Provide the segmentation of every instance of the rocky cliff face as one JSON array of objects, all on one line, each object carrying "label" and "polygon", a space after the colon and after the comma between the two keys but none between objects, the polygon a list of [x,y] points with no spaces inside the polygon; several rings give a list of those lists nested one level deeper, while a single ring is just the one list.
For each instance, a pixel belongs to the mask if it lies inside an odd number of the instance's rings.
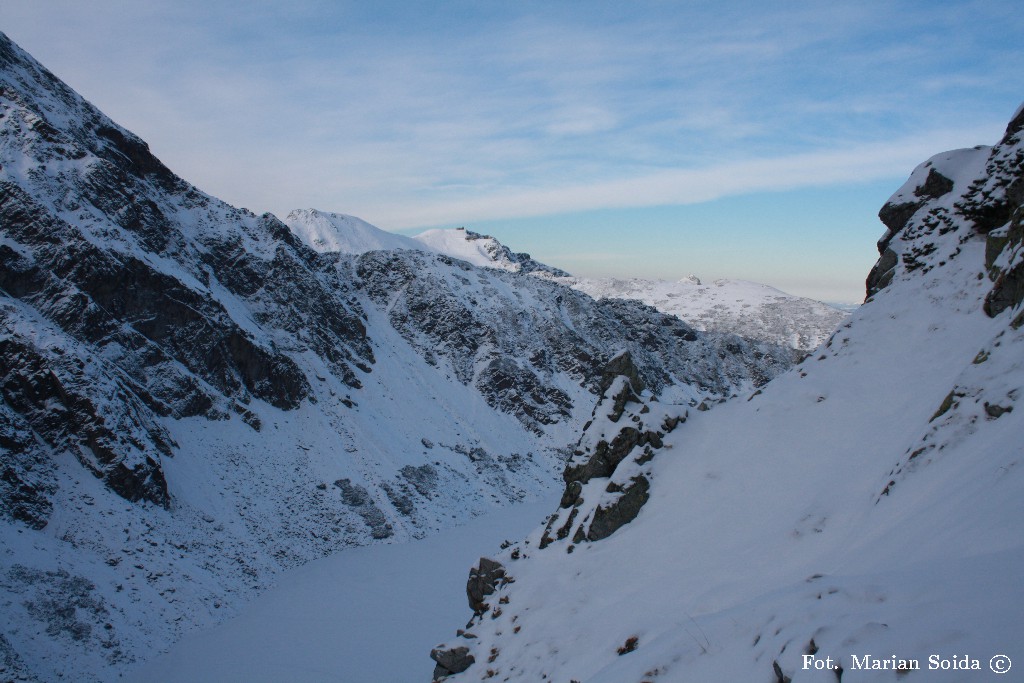
[{"label": "rocky cliff face", "polygon": [[994,147],[982,146],[940,154],[917,167],[904,185],[880,210],[879,215],[887,230],[878,243],[880,257],[867,279],[867,293],[870,298],[894,281],[919,270],[925,273],[958,257],[964,244],[974,236],[986,237],[985,276],[995,283],[986,297],[986,313],[993,316],[1021,302],[1019,260],[1021,205],[1024,195],[1023,164],[1024,112],[1018,112],[1009,124],[1001,141]]},{"label": "rocky cliff face", "polygon": [[730,335],[702,335],[681,321],[634,302],[598,301],[548,281],[499,270],[479,269],[447,256],[404,251],[400,252],[370,252],[359,257],[355,265],[358,285],[378,308],[386,310],[390,325],[425,358],[465,384],[473,384],[493,408],[516,415],[526,426],[540,434],[543,425],[563,422],[570,417],[577,402],[569,395],[580,387],[596,396],[604,367],[611,357],[610,349],[629,351],[644,382],[658,393],[680,391],[687,401],[704,393],[725,397],[748,382],[758,386],[792,363],[794,354],[787,349]]},{"label": "rocky cliff face", "polygon": [[1014,649],[1022,634],[1017,606],[1024,597],[1014,568],[1023,558],[1024,480],[1020,475],[1021,396],[1024,392],[1021,200],[1024,186],[1024,113],[1018,110],[998,145],[939,154],[917,168],[879,214],[888,231],[879,242],[880,259],[867,279],[869,299],[809,358],[748,396],[709,411],[652,400],[625,356],[614,363],[600,403],[564,470],[565,487],[559,509],[527,538],[497,551],[472,571],[468,590],[473,616],[467,628],[431,652],[435,681],[681,681],[734,680],[820,681],[862,676],[861,669],[926,670],[938,680],[963,680],[966,670],[988,668],[992,654]]},{"label": "rocky cliff face", "polygon": [[628,350],[639,378],[653,392],[683,403],[715,402],[763,383],[793,362],[790,350],[726,335],[706,335],[638,303],[595,301],[560,285],[530,276],[528,257],[513,254],[516,270],[482,269],[442,254],[398,250],[348,254],[311,249],[277,218],[236,209],[199,191],[167,169],[137,137],[112,122],[0,34],[0,558],[0,583],[5,616],[0,641],[2,676],[101,679],[158,650],[191,629],[223,619],[284,569],[352,545],[420,537],[464,517],[533,497],[555,485],[566,451],[602,390],[603,369],[618,353]]}]

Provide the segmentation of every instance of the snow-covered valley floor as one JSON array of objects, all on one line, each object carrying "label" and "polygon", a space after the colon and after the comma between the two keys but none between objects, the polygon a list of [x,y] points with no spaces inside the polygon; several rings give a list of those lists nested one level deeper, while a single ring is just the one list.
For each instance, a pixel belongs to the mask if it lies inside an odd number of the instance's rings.
[{"label": "snow-covered valley floor", "polygon": [[557,496],[550,499],[508,507],[419,541],[354,548],[308,564],[282,575],[276,587],[261,595],[234,618],[214,628],[188,635],[168,652],[124,676],[133,683],[272,682],[304,682],[313,681],[401,683],[430,680],[434,664],[428,657],[431,647],[450,635],[451,626],[470,617],[465,595],[466,573],[481,555],[493,554],[504,539],[517,540],[533,530],[557,504]]}]

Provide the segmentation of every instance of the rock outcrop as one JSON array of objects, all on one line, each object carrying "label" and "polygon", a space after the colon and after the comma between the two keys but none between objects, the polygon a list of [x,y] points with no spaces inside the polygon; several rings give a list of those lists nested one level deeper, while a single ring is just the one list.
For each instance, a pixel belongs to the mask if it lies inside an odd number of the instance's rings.
[{"label": "rock outcrop", "polygon": [[437,683],[452,675],[465,671],[475,662],[475,658],[469,653],[469,648],[464,645],[451,648],[440,647],[432,650],[430,655],[436,664],[433,674],[433,681]]},{"label": "rock outcrop", "polygon": [[572,543],[602,540],[636,518],[648,498],[649,483],[647,466],[664,446],[664,437],[687,419],[687,407],[657,402],[644,387],[628,353],[622,353],[610,362],[604,374],[606,389],[563,472],[565,487],[558,512],[551,516],[540,541],[542,549],[559,540],[570,538]]}]

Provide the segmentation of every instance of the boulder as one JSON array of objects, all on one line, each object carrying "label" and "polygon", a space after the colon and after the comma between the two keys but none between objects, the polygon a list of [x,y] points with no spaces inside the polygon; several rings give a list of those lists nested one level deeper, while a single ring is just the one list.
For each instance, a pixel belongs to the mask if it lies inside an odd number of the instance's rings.
[{"label": "boulder", "polygon": [[466,670],[475,662],[475,658],[469,652],[469,647],[461,646],[451,648],[440,646],[431,650],[430,656],[436,664],[433,674],[433,681],[440,681],[454,674],[460,673]]},{"label": "boulder", "polygon": [[494,593],[497,586],[506,576],[506,571],[503,565],[489,558],[481,557],[478,566],[470,569],[469,577],[466,588],[469,605],[476,615],[482,614],[489,608],[484,601],[485,597]]}]

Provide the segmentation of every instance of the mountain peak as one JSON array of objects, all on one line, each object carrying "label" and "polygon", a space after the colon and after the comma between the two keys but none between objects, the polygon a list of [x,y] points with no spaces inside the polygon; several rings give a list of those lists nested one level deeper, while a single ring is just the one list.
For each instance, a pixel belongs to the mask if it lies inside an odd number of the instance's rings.
[{"label": "mountain peak", "polygon": [[527,253],[516,253],[492,236],[474,232],[463,227],[451,229],[432,229],[416,235],[413,239],[431,250],[462,260],[479,267],[493,268],[513,272],[543,272],[555,276],[569,276],[565,271],[537,262]]},{"label": "mountain peak", "polygon": [[290,212],[284,221],[294,234],[310,247],[319,252],[337,252],[349,254],[361,254],[369,251],[401,249],[424,250],[423,245],[407,237],[385,231],[357,217],[340,213],[326,212],[315,209],[298,209]]}]

